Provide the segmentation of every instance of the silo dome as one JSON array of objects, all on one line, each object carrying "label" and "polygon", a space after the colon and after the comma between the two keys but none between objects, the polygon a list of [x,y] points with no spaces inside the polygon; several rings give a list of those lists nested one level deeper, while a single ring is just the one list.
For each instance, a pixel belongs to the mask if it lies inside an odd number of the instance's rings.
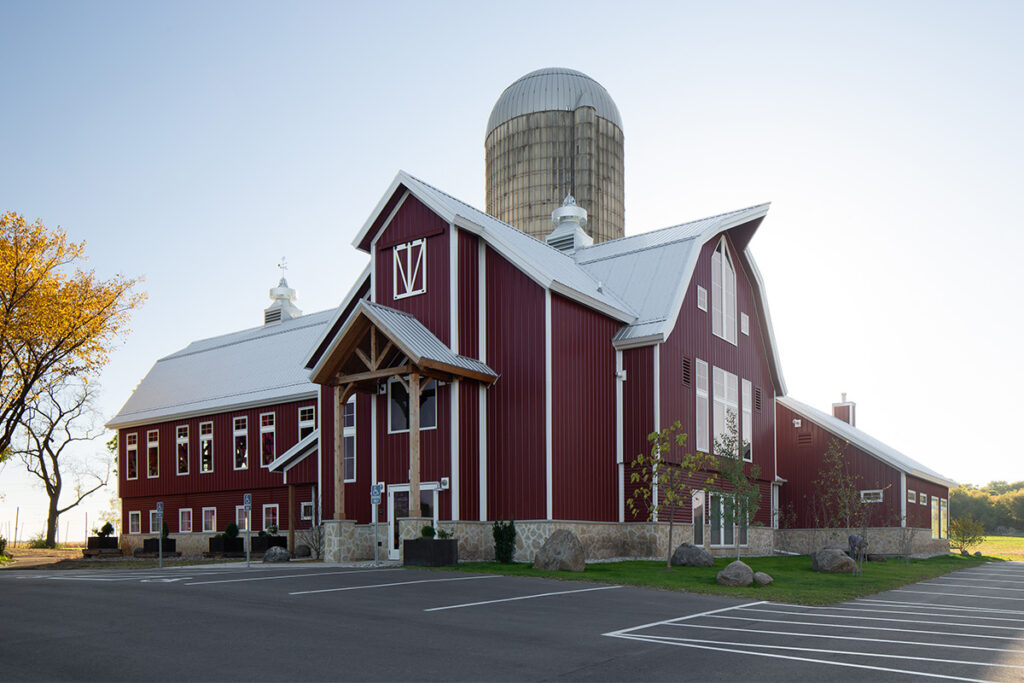
[{"label": "silo dome", "polygon": [[541,240],[551,231],[550,215],[567,195],[573,195],[589,216],[586,231],[596,243],[624,236],[624,152],[621,114],[606,89],[586,74],[568,68],[546,68],[526,74],[506,88],[493,107],[485,136],[487,212]]}]

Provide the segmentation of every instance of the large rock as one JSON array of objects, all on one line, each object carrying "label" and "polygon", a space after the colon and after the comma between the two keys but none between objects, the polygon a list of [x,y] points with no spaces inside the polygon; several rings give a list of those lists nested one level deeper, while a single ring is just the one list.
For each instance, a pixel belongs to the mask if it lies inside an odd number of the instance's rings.
[{"label": "large rock", "polygon": [[754,572],[750,567],[740,560],[736,560],[731,563],[724,569],[718,573],[716,579],[719,584],[729,586],[738,586],[743,587],[751,585],[754,579]]},{"label": "large rock", "polygon": [[762,572],[755,572],[753,576],[753,581],[759,585],[768,585],[773,583],[773,577],[766,573]]},{"label": "large rock", "polygon": [[690,543],[683,543],[676,549],[671,558],[671,564],[675,566],[700,566],[709,567],[714,565],[713,556],[704,548]]},{"label": "large rock", "polygon": [[561,570],[584,571],[585,565],[584,551],[580,540],[571,531],[560,529],[551,534],[536,555],[533,568],[547,571]]},{"label": "large rock", "polygon": [[288,562],[290,559],[290,554],[287,549],[279,546],[272,546],[265,551],[262,562],[266,563],[273,562]]},{"label": "large rock", "polygon": [[853,573],[857,570],[857,566],[854,560],[848,556],[842,548],[826,547],[811,554],[812,570],[821,572],[836,573]]}]

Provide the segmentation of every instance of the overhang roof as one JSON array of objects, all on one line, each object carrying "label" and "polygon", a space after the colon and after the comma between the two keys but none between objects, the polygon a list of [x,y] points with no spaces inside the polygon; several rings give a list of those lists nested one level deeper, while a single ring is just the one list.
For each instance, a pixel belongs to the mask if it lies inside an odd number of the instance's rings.
[{"label": "overhang roof", "polygon": [[776,401],[801,417],[810,421],[841,439],[845,440],[892,467],[905,473],[939,485],[951,488],[957,486],[956,482],[941,475],[902,453],[844,421],[787,396],[778,396]]},{"label": "overhang roof", "polygon": [[282,472],[286,473],[293,467],[300,463],[310,454],[316,452],[319,445],[319,428],[317,428],[286,451],[269,464],[268,469],[272,472]]}]

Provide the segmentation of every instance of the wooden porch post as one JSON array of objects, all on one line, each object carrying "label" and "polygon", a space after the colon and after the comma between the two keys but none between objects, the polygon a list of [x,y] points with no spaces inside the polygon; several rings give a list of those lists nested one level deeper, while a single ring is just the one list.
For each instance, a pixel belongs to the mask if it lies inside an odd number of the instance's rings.
[{"label": "wooden porch post", "polygon": [[295,515],[295,485],[289,482],[288,487],[288,518],[289,522],[288,537],[288,547],[289,551],[293,557],[295,552],[294,537],[295,526],[299,515]]},{"label": "wooden porch post", "polygon": [[344,492],[344,406],[343,387],[337,385],[333,387],[334,402],[334,487],[334,519],[345,519]]},{"label": "wooden porch post", "polygon": [[409,512],[410,517],[418,517],[422,515],[420,499],[420,376],[414,372],[409,375],[408,389],[410,422],[409,429]]}]

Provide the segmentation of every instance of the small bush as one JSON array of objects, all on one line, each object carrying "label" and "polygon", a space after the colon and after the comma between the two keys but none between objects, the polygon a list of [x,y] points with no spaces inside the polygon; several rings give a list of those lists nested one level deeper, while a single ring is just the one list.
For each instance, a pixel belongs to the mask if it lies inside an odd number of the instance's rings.
[{"label": "small bush", "polygon": [[515,551],[516,532],[513,519],[503,523],[495,520],[492,531],[495,545],[495,558],[497,562],[504,563],[512,563],[512,559]]},{"label": "small bush", "polygon": [[41,532],[30,539],[28,543],[28,548],[33,549],[45,549],[53,547],[47,544],[44,534]]},{"label": "small bush", "polygon": [[436,533],[434,527],[430,525],[427,525],[421,528],[421,537],[429,539],[433,539]]},{"label": "small bush", "polygon": [[0,536],[0,555],[3,555],[5,552],[7,541],[3,536]]},{"label": "small bush", "polygon": [[951,548],[966,551],[973,547],[981,544],[984,540],[984,531],[982,523],[969,516],[952,520],[949,530],[949,538]]},{"label": "small bush", "polygon": [[270,525],[272,526],[268,527],[266,531],[267,531],[268,535],[272,536],[276,536],[278,533],[278,527],[275,525]]},{"label": "small bush", "polygon": [[437,531],[437,538],[443,540],[454,538],[454,532],[439,528]]},{"label": "small bush", "polygon": [[96,535],[102,538],[106,538],[113,534],[114,528],[111,522],[107,521],[100,529],[93,531]]},{"label": "small bush", "polygon": [[161,534],[161,539],[167,539],[169,534],[169,529],[168,525],[165,520],[162,525]]},{"label": "small bush", "polygon": [[224,535],[229,538],[236,538],[239,533],[239,528],[235,522],[229,522],[226,526],[225,530]]}]

